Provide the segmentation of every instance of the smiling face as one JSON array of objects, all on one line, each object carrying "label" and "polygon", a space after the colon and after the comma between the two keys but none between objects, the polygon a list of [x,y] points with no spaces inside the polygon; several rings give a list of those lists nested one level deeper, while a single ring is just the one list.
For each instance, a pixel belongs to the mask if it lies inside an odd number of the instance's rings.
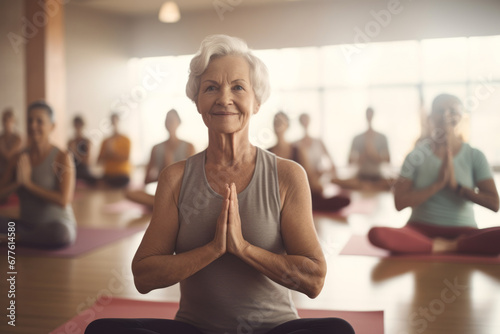
[{"label": "smiling face", "polygon": [[431,115],[431,120],[435,127],[443,130],[447,133],[457,127],[460,122],[462,118],[463,110],[463,106],[457,98],[452,97],[448,97],[440,100],[433,105],[433,109]]},{"label": "smiling face", "polygon": [[250,67],[247,61],[241,56],[225,56],[211,60],[207,68],[200,78],[200,87],[198,97],[196,103],[199,113],[202,115],[204,122],[210,131],[227,134],[238,132],[248,128],[249,121],[252,115],[258,112],[260,106],[256,99],[250,79]]},{"label": "smiling face", "polygon": [[30,139],[37,143],[48,141],[50,133],[54,130],[54,125],[51,120],[49,116],[48,111],[42,108],[35,108],[30,111],[28,115],[28,135]]}]

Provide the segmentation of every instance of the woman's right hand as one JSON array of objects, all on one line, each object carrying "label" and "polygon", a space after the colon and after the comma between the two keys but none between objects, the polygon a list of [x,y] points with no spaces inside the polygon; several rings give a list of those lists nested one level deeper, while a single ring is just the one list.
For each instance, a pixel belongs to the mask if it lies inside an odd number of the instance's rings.
[{"label": "woman's right hand", "polygon": [[447,185],[449,181],[450,177],[450,165],[449,156],[447,153],[447,149],[442,160],[442,164],[440,169],[438,178],[436,182],[438,184],[439,188],[440,189],[445,188]]},{"label": "woman's right hand", "polygon": [[229,201],[230,193],[230,189],[228,184],[225,184],[225,190],[224,201],[223,201],[220,214],[217,220],[215,235],[212,244],[215,250],[219,257],[223,255],[227,252],[227,227],[228,221],[229,207],[230,199]]}]

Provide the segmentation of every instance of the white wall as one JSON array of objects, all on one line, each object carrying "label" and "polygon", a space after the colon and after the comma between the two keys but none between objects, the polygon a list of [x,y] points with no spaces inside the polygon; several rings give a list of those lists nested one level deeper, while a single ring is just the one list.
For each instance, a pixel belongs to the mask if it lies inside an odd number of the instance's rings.
[{"label": "white wall", "polygon": [[[87,123],[87,128],[97,145],[108,130],[105,122],[115,101],[120,98],[131,94],[144,77],[144,73],[129,77],[127,63],[131,57],[138,57],[189,54],[196,52],[202,39],[208,34],[223,33],[238,36],[246,40],[252,48],[259,49],[338,44],[356,42],[356,27],[362,30],[376,21],[370,11],[389,10],[388,0],[310,0],[257,7],[237,6],[223,14],[223,21],[214,8],[204,11],[184,13],[180,22],[173,24],[165,24],[158,22],[156,15],[132,19],[85,9],[69,4],[65,7],[66,45],[67,105],[68,121],[78,112],[84,113]],[[398,14],[391,14],[390,22],[370,38],[371,42],[459,36],[482,36],[499,34],[500,1],[492,0],[420,0],[416,1],[402,0],[397,6]],[[10,31],[20,33],[23,13],[22,1],[9,1],[1,0],[0,5],[0,55],[0,109],[11,105],[19,116],[19,127],[24,131],[25,87],[24,52],[16,54],[5,37]],[[148,134],[137,134],[138,113],[130,112],[122,123],[123,132],[140,137]]]},{"label": "white wall", "polygon": [[[66,44],[67,104],[68,122],[67,126],[71,126],[72,117],[78,113],[84,115],[87,124],[86,129],[89,136],[95,144],[93,153],[96,154],[102,138],[109,134],[109,117],[113,104],[122,94],[126,94],[130,85],[127,78],[127,65],[130,57],[129,46],[129,21],[124,18],[67,5],[65,18],[66,33]],[[131,120],[127,118],[122,120],[122,130],[127,133],[130,129]],[[67,132],[72,135],[72,131]]]},{"label": "white wall", "polygon": [[21,133],[25,133],[25,70],[25,57],[24,48],[12,47],[11,43],[8,38],[9,33],[13,33],[21,37],[21,18],[23,14],[24,8],[22,1],[0,1],[0,97],[0,113],[5,107],[12,107],[17,119],[17,127]]},{"label": "white wall", "polygon": [[[268,5],[263,7],[252,7],[236,6],[230,11],[224,11],[222,20],[214,8],[204,11],[184,13],[180,21],[173,24],[160,23],[156,16],[145,17],[134,20],[132,40],[133,46],[133,54],[138,57],[186,54],[195,53],[202,39],[209,34],[222,33],[240,37],[246,40],[251,48],[258,49],[345,44],[364,41],[355,30],[357,27],[363,32],[367,26],[372,28],[372,36],[367,35],[370,42],[463,36],[476,36],[495,35],[499,34],[500,1],[492,0],[420,0],[416,1],[404,0],[360,0],[356,1],[340,0],[310,0]],[[385,26],[378,24],[371,11],[378,13],[392,8],[392,13]],[[378,25],[379,31],[373,24]]]}]

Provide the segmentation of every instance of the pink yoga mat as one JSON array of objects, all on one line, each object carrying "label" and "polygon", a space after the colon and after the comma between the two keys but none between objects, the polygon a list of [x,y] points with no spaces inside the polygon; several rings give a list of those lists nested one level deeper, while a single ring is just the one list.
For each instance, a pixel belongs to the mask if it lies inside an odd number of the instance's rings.
[{"label": "pink yoga mat", "polygon": [[17,195],[17,194],[13,193],[15,194],[11,194],[7,199],[0,203],[0,208],[9,208],[19,206],[19,199]]},{"label": "pink yoga mat", "polygon": [[144,230],[145,226],[120,229],[100,229],[77,227],[77,237],[75,243],[67,248],[56,250],[45,250],[23,247],[17,247],[17,255],[48,257],[76,257],[114,242],[123,238],[127,237]]},{"label": "pink yoga mat", "polygon": [[392,254],[388,251],[374,246],[370,243],[366,235],[352,235],[340,253],[340,255],[352,255],[371,256],[385,258],[408,260],[423,261],[453,262],[460,263],[475,263],[496,264],[500,264],[500,256],[495,257],[489,256],[479,256],[456,254],[449,253],[447,254],[440,254],[406,255]]},{"label": "pink yoga mat", "polygon": [[[92,307],[82,312],[50,333],[51,334],[83,333],[87,325],[93,320],[103,318],[154,318],[173,319],[178,308],[178,302],[156,302],[107,297],[104,297],[96,301]],[[348,321],[353,327],[357,334],[384,334],[383,317],[383,311],[340,311],[299,309],[299,315],[303,318],[337,317]]]}]

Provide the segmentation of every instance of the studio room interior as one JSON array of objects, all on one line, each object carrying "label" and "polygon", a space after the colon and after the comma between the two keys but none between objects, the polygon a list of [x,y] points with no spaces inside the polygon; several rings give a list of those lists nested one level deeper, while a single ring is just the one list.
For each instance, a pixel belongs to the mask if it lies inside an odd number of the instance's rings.
[{"label": "studio room interior", "polygon": [[175,0],[0,0],[0,224],[2,333],[150,333],[253,333],[500,334],[500,225],[498,188],[500,183],[500,2],[495,0]]}]

